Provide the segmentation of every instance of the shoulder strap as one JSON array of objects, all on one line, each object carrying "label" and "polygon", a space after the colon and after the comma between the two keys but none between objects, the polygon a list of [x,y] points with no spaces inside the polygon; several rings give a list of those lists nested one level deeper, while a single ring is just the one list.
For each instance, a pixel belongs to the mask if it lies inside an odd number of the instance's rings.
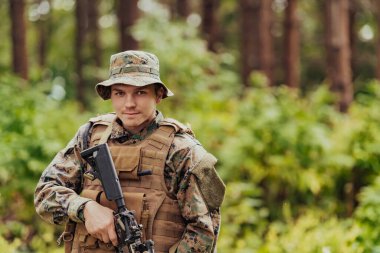
[{"label": "shoulder strap", "polygon": [[195,136],[192,130],[191,131],[191,127],[187,124],[186,125],[172,118],[165,118],[160,122],[160,126],[170,126],[174,128],[176,133],[186,133],[194,137],[196,137]]},{"label": "shoulder strap", "polygon": [[92,128],[93,124],[94,123],[90,121],[86,124],[85,129],[83,133],[83,150],[85,150],[89,148],[90,136],[90,129]]},{"label": "shoulder strap", "polygon": [[114,113],[106,113],[108,114],[99,115],[95,117],[89,119],[90,122],[93,122],[93,124],[101,124],[108,125],[114,121],[116,117],[116,114]]},{"label": "shoulder strap", "polygon": [[154,147],[163,151],[168,151],[173,141],[176,130],[173,126],[165,125],[160,125],[158,129],[148,137],[147,138],[149,144]]},{"label": "shoulder strap", "polygon": [[[171,144],[174,138],[174,133],[185,133],[189,134],[194,137],[194,133],[192,132],[191,128],[176,120],[171,118],[166,118],[159,123],[159,128],[152,135],[148,137],[149,143],[153,146],[155,146],[161,149],[163,145],[164,146],[170,147]],[[99,144],[106,143],[112,131],[112,123],[115,119],[115,114],[105,114],[107,115],[102,115],[91,119],[94,125],[97,124],[106,125],[107,127],[102,134],[100,139]]]},{"label": "shoulder strap", "polygon": [[[93,125],[93,122],[90,121],[81,127],[81,130],[83,127],[83,131],[81,131],[82,147],[81,146],[82,151],[88,149],[89,147],[90,139],[90,135],[91,135],[90,131]],[[80,164],[81,168],[84,168],[84,164],[82,159],[80,155],[80,147],[76,144],[74,147],[74,153]]]},{"label": "shoulder strap", "polygon": [[112,130],[112,124],[109,124],[101,136],[101,138],[99,142],[99,144],[103,144],[107,142],[111,134]]},{"label": "shoulder strap", "polygon": [[[96,125],[100,125],[107,126],[106,130],[101,134],[101,138],[99,142],[99,144],[101,144],[107,142],[112,130],[112,123],[116,118],[116,114],[114,113],[107,113],[109,114],[100,115],[96,117],[94,117],[89,120],[94,126]],[[90,134],[89,137],[90,138],[91,138]]]}]

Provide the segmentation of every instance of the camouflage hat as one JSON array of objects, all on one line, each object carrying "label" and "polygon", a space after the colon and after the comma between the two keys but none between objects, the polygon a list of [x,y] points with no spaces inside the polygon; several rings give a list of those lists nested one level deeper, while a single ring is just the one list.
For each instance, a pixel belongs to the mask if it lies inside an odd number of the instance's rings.
[{"label": "camouflage hat", "polygon": [[163,98],[174,95],[164,84],[160,79],[159,72],[159,59],[153,54],[142,51],[124,51],[111,56],[110,60],[109,79],[99,83],[95,87],[98,94],[105,100],[110,99],[111,93],[110,87],[114,84],[124,84],[142,87],[151,84],[161,84],[164,89],[164,93]]}]

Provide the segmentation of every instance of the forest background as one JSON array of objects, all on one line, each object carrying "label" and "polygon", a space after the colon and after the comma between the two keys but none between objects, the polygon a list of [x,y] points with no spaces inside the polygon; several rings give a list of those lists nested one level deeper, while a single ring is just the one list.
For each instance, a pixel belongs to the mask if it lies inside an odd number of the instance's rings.
[{"label": "forest background", "polygon": [[380,1],[360,0],[198,0],[111,0],[5,0],[0,2],[1,23],[0,64],[0,248],[2,252],[63,252],[62,247],[57,247],[56,240],[62,229],[43,222],[35,213],[33,202],[34,189],[42,172],[56,153],[72,138],[78,127],[94,115],[111,111],[110,103],[98,99],[93,89],[96,83],[107,78],[110,55],[121,50],[140,49],[153,52],[160,58],[161,78],[176,95],[161,104],[159,108],[165,115],[190,124],[202,144],[219,159],[217,169],[228,187],[222,209],[222,227],[218,244],[218,252],[306,252],[356,252],[380,252],[380,176],[380,105],[379,62]]}]

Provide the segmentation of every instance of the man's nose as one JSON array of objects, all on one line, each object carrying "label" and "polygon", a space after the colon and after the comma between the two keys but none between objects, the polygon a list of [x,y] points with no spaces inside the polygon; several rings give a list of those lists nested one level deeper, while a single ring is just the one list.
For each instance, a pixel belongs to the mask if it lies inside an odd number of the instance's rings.
[{"label": "man's nose", "polygon": [[124,103],[124,106],[128,108],[133,107],[137,106],[136,105],[134,96],[130,94],[126,95]]}]

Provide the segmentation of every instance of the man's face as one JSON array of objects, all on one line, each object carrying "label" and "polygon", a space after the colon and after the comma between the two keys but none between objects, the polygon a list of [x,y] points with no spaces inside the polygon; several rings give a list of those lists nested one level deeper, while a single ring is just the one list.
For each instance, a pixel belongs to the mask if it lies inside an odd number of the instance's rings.
[{"label": "man's face", "polygon": [[161,101],[161,94],[156,94],[154,85],[150,85],[139,87],[129,85],[121,84],[116,84],[111,86],[111,99],[113,107],[118,117],[122,121],[124,128],[125,128],[135,134],[148,125],[155,116],[156,105]]}]

